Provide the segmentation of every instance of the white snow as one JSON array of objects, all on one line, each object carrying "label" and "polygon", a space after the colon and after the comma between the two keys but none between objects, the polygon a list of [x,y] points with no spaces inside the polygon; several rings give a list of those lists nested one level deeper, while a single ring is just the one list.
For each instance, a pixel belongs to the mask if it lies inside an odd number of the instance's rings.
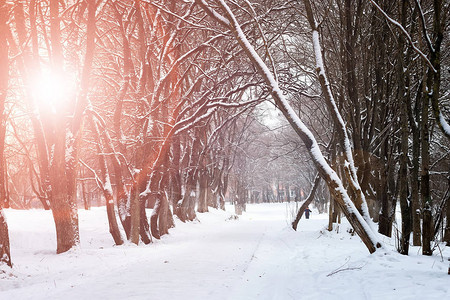
[{"label": "white snow", "polygon": [[113,192],[110,179],[108,172],[105,177],[105,182],[103,183],[103,187],[104,191],[106,191],[109,195],[113,195]]},{"label": "white snow", "polygon": [[441,112],[439,114],[439,120],[443,128],[443,129],[447,136],[450,136],[450,126],[447,122],[445,118]]},{"label": "white snow", "polygon": [[409,257],[400,255],[394,251],[395,241],[387,238],[383,241],[388,251],[379,251],[371,255],[356,235],[352,237],[346,230],[351,227],[346,223],[340,225],[339,233],[325,231],[328,220],[326,214],[320,215],[314,209],[311,219],[301,219],[297,232],[292,230],[287,219],[295,204],[247,204],[247,212],[234,221],[230,213],[212,209],[210,213],[198,214],[199,221],[184,224],[176,220],[176,228],[170,230],[170,234],[150,245],[134,245],[114,246],[109,231],[105,207],[95,208],[89,211],[79,210],[81,244],[77,249],[61,255],[55,255],[56,245],[53,220],[50,211],[36,210],[23,211],[6,209],[10,231],[11,251],[14,266],[12,271],[5,267],[0,268],[0,299],[224,299],[449,299],[450,289],[447,272],[450,251],[448,247],[441,247],[443,258],[437,249],[432,257],[420,256],[420,248],[412,246]]}]

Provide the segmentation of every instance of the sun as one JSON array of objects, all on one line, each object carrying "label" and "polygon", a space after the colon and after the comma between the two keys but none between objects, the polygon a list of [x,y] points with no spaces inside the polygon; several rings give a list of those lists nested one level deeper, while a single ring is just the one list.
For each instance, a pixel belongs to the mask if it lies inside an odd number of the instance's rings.
[{"label": "sun", "polygon": [[58,113],[63,106],[68,102],[68,98],[71,96],[73,89],[73,81],[69,80],[67,74],[57,72],[43,71],[31,79],[31,91],[35,100],[37,105],[42,109],[54,114]]}]

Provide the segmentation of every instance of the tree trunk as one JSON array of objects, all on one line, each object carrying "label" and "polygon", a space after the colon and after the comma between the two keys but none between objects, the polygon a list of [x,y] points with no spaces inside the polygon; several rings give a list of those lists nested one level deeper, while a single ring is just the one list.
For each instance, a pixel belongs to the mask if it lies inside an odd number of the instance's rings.
[{"label": "tree trunk", "polygon": [[160,239],[160,235],[158,227],[158,216],[160,212],[162,204],[162,197],[161,193],[156,193],[155,197],[156,199],[155,205],[153,209],[153,211],[150,218],[150,223],[151,233],[154,238],[159,239]]},{"label": "tree trunk", "polygon": [[244,186],[244,185],[243,181],[238,178],[237,178],[235,182],[235,188],[234,203],[235,211],[236,215],[242,215],[243,211],[244,213],[246,209],[247,196],[247,192],[248,192]]},{"label": "tree trunk", "polygon": [[[413,240],[413,246],[421,246],[421,214],[419,192],[420,187],[419,174],[420,164],[419,166],[420,158],[420,133],[418,128],[413,125],[412,128],[413,128],[412,133],[412,166],[410,179],[411,189],[411,209],[413,221],[412,220]],[[422,100],[417,99],[416,103],[417,107]],[[420,119],[419,118],[419,112],[416,112],[416,120]]]},{"label": "tree trunk", "polygon": [[0,265],[1,263],[5,263],[10,267],[12,267],[11,257],[10,252],[10,248],[9,235],[7,222],[3,210],[0,205]]},{"label": "tree trunk", "polygon": [[181,156],[180,141],[180,136],[174,136],[173,141],[171,145],[173,158],[172,159],[172,168],[170,181],[171,185],[171,201],[175,213],[176,208],[182,203],[178,203],[183,199],[182,191],[182,187],[180,169],[180,160]]},{"label": "tree trunk", "polygon": [[139,234],[144,244],[148,244],[152,242],[151,234],[150,230],[147,216],[146,211],[146,203],[147,199],[145,198],[140,197],[140,195],[138,195],[139,205],[140,206],[139,213]]},{"label": "tree trunk", "polygon": [[64,119],[60,119],[60,126],[56,128],[55,133],[58,138],[55,143],[52,164],[50,168],[50,181],[52,189],[51,207],[56,228],[57,242],[57,253],[62,253],[67,251],[79,243],[79,233],[78,220],[77,205],[74,198],[71,197],[70,192],[70,183],[66,169],[66,129]]},{"label": "tree trunk", "polygon": [[334,198],[330,195],[329,207],[328,214],[328,226],[327,230],[330,231],[334,230],[333,229],[334,217],[333,219],[335,208],[334,202],[335,204]]},{"label": "tree trunk", "polygon": [[315,196],[315,194],[320,182],[320,176],[317,174],[310,192],[307,198],[298,211],[295,219],[292,223],[292,228],[297,231],[297,226],[306,208],[310,205],[313,200]]},{"label": "tree trunk", "polygon": [[84,180],[81,183],[81,190],[83,202],[84,208],[85,210],[89,210],[90,208],[90,202],[87,196],[86,188],[86,184]]},{"label": "tree trunk", "polygon": [[[408,108],[407,103],[411,102],[406,99],[410,95],[408,90],[407,81],[408,74],[406,74],[403,61],[404,39],[401,34],[398,38],[398,46],[397,55],[398,59],[397,64],[398,69],[397,72],[399,87],[398,97],[399,97],[401,135],[400,146],[400,159],[399,182],[400,190],[399,195],[402,220],[402,229],[399,250],[400,254],[408,255],[409,249],[409,244],[412,228],[412,222],[411,207],[408,200],[408,174],[407,169],[408,153],[409,135],[408,118],[407,114]],[[400,13],[402,26],[406,25],[406,19],[407,1],[403,0]]]},{"label": "tree trunk", "polygon": [[10,248],[9,235],[7,221],[2,208],[5,202],[6,197],[4,188],[6,183],[4,182],[5,176],[4,177],[5,171],[3,168],[7,165],[3,164],[4,158],[4,147],[5,143],[4,134],[4,130],[6,122],[4,112],[4,106],[8,90],[9,72],[8,51],[8,47],[6,39],[8,28],[7,22],[8,18],[8,9],[5,1],[0,2],[0,66],[2,66],[0,69],[0,125],[2,132],[0,139],[0,159],[2,163],[0,170],[2,174],[2,178],[0,182],[1,187],[0,194],[0,264],[5,263],[10,267],[12,267],[10,252]]},{"label": "tree trunk", "polygon": [[[424,100],[422,108],[422,123],[421,121],[422,129],[421,131],[422,135],[421,153],[422,158],[421,171],[421,194],[423,209],[422,236],[422,255],[432,255],[431,242],[433,239],[433,223],[431,209],[430,177],[429,174],[430,151],[429,138],[429,92],[424,92]],[[427,84],[427,90],[431,90],[433,83],[433,71],[428,71]]]},{"label": "tree trunk", "polygon": [[447,201],[446,210],[446,223],[444,233],[443,241],[446,242],[446,246],[450,246],[450,201]]},{"label": "tree trunk", "polygon": [[105,198],[106,202],[107,214],[109,226],[109,230],[114,240],[116,245],[122,245],[124,242],[119,229],[117,222],[115,213],[112,188],[107,164],[106,159],[103,153],[103,148],[101,145],[101,139],[98,126],[92,115],[90,119],[92,131],[94,132],[97,143],[98,161],[100,168],[101,176],[99,184],[103,189],[103,194]]},{"label": "tree trunk", "polygon": [[207,199],[207,195],[208,181],[206,168],[203,166],[200,167],[199,178],[199,192],[198,203],[197,212],[201,213],[208,212]]},{"label": "tree trunk", "polygon": [[140,202],[138,188],[136,182],[139,180],[135,179],[140,174],[135,174],[135,178],[133,179],[134,183],[130,193],[130,231],[129,240],[133,243],[137,245],[139,244],[140,224],[140,211],[141,207]]},{"label": "tree trunk", "polygon": [[103,191],[105,197],[106,203],[108,221],[109,227],[109,231],[111,234],[113,238],[116,245],[122,245],[124,242],[118,226],[115,213],[113,196],[110,189],[106,188],[108,187],[105,183],[105,187]]},{"label": "tree trunk", "polygon": [[198,164],[198,157],[200,149],[200,140],[195,137],[191,147],[190,155],[184,157],[182,166],[188,166],[187,173],[184,180],[185,182],[185,190],[181,204],[177,206],[176,213],[180,219],[180,220],[184,222],[188,220],[191,221],[196,218],[195,208],[196,190],[196,185],[198,178],[198,169],[193,166]]}]

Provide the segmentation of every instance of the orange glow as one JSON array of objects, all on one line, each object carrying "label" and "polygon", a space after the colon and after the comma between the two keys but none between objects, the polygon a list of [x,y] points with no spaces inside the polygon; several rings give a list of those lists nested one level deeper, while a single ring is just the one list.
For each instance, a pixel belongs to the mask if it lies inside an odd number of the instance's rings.
[{"label": "orange glow", "polygon": [[35,100],[37,105],[41,108],[55,114],[61,110],[61,107],[65,105],[73,94],[74,88],[74,82],[65,74],[47,71],[45,71],[31,79],[31,91]]}]

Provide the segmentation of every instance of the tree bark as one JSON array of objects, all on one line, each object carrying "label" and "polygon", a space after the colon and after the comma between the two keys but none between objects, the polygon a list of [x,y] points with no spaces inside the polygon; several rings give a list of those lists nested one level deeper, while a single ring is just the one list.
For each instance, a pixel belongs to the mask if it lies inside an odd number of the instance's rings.
[{"label": "tree bark", "polygon": [[447,201],[446,210],[446,225],[445,225],[443,241],[446,242],[446,246],[450,246],[450,200]]},{"label": "tree bark", "polygon": [[139,244],[140,224],[140,210],[141,208],[137,183],[139,179],[137,178],[140,174],[139,173],[134,175],[133,181],[133,185],[130,192],[130,229],[129,240],[133,243],[137,245]]},{"label": "tree bark", "polygon": [[208,212],[207,199],[207,193],[208,183],[207,172],[206,168],[202,165],[199,170],[199,190],[198,203],[197,212],[202,213]]},{"label": "tree bark", "polygon": [[416,120],[420,120],[420,104],[423,100],[421,94],[420,89],[417,93],[416,102],[416,106],[418,108],[414,110],[414,117],[411,111],[411,119],[410,126],[412,129],[412,164],[410,180],[411,190],[411,206],[412,220],[413,242],[413,246],[421,246],[421,213],[419,193],[420,187],[419,175],[420,165],[420,143],[421,145],[419,126],[416,125]]},{"label": "tree bark", "polygon": [[12,267],[12,264],[10,252],[10,248],[9,235],[7,222],[3,210],[0,205],[0,264],[4,263],[10,267]]},{"label": "tree bark", "polygon": [[[408,200],[408,174],[407,165],[408,157],[409,135],[408,120],[407,113],[408,109],[407,104],[409,101],[405,98],[410,96],[408,89],[406,77],[409,75],[405,73],[403,59],[404,43],[404,39],[401,34],[398,39],[398,46],[397,55],[398,59],[397,64],[398,69],[397,73],[399,85],[399,90],[398,94],[400,106],[400,125],[401,129],[400,150],[400,159],[399,182],[400,190],[399,195],[402,220],[402,229],[399,250],[400,254],[408,255],[409,249],[409,244],[412,228],[412,222],[411,207]],[[403,0],[401,2],[401,11],[400,13],[402,26],[405,26],[406,21],[407,1]]]},{"label": "tree bark", "polygon": [[[429,110],[429,93],[425,91],[424,102],[422,108],[422,115],[421,130],[422,135],[421,154],[422,158],[421,167],[421,197],[423,208],[422,235],[422,255],[432,255],[431,242],[433,238],[433,228],[432,230],[433,223],[431,209],[430,177],[429,172],[430,153],[429,152]],[[429,70],[428,74],[426,88],[430,91],[433,83],[433,71]]]}]

